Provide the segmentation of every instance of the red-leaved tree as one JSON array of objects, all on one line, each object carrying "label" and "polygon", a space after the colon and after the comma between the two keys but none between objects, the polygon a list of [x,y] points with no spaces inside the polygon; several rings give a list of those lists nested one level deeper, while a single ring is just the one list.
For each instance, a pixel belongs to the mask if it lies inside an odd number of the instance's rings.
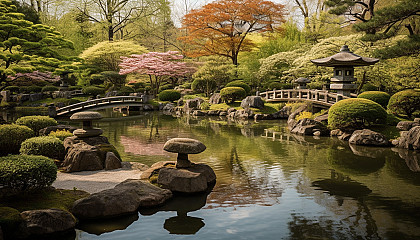
[{"label": "red-leaved tree", "polygon": [[148,75],[152,90],[154,95],[157,95],[161,82],[167,78],[172,77],[183,77],[191,75],[197,70],[186,62],[181,61],[184,57],[176,51],[169,51],[167,52],[149,52],[144,54],[138,55],[132,55],[129,57],[121,57],[123,61],[119,64],[120,68],[120,74],[122,75],[131,73],[135,73],[144,74]]}]

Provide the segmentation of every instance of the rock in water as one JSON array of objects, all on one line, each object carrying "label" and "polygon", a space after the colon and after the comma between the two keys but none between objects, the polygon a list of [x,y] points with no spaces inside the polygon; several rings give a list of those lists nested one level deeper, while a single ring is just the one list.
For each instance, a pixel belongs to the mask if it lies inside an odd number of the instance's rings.
[{"label": "rock in water", "polygon": [[41,210],[35,210],[25,211],[20,214],[23,220],[21,227],[22,234],[27,236],[36,235],[42,235],[63,232],[70,230],[74,228],[76,224],[76,219],[68,212],[63,210],[57,209],[45,209]]},{"label": "rock in water", "polygon": [[157,187],[149,183],[144,182],[140,180],[129,179],[117,185],[112,189],[108,189],[91,195],[85,198],[77,200],[73,205],[72,212],[75,216],[81,219],[91,219],[104,218],[118,216],[132,213],[137,211],[139,207],[153,207],[162,204],[167,200],[172,197],[171,191]]},{"label": "rock in water", "polygon": [[220,93],[215,93],[210,97],[209,102],[211,104],[218,104],[222,103],[222,101]]},{"label": "rock in water", "polygon": [[399,138],[398,147],[414,150],[420,150],[420,126],[416,126],[412,128],[407,132],[403,132],[402,136]]},{"label": "rock in water", "polygon": [[264,108],[264,102],[261,97],[257,96],[247,96],[246,98],[242,100],[241,105],[241,107],[245,109],[246,108],[256,108],[260,109]]},{"label": "rock in water", "polygon": [[360,145],[381,146],[385,146],[389,145],[389,142],[384,135],[381,134],[368,129],[364,129],[362,130],[358,130],[354,131],[349,140],[350,145],[351,144]]}]

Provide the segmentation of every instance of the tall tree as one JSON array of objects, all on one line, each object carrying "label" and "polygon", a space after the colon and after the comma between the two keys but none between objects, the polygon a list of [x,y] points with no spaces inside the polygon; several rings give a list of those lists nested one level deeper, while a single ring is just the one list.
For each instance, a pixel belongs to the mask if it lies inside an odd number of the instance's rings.
[{"label": "tall tree", "polygon": [[183,26],[187,31],[187,36],[180,38],[185,42],[190,44],[195,47],[187,53],[191,56],[218,55],[227,57],[231,59],[234,65],[238,65],[238,55],[240,51],[249,51],[254,45],[247,37],[250,32],[261,32],[272,31],[284,21],[285,10],[283,5],[263,0],[220,0],[208,4],[196,10],[192,10],[189,14],[185,15],[183,22]]},{"label": "tall tree", "polygon": [[35,69],[43,71],[51,71],[58,67],[66,58],[58,53],[56,49],[67,48],[73,48],[72,43],[64,39],[59,32],[50,27],[39,24],[34,24],[30,21],[24,20],[24,14],[18,13],[15,5],[10,0],[0,0],[0,47],[4,50],[0,52],[0,89],[2,89],[15,80],[7,78],[17,73],[30,72],[34,71]]},{"label": "tall tree", "polygon": [[170,77],[181,77],[191,75],[194,73],[195,69],[185,62],[182,62],[183,56],[176,51],[169,51],[164,53],[160,52],[151,52],[139,55],[132,55],[129,57],[122,57],[123,61],[119,66],[121,67],[120,74],[125,74],[134,73],[145,74],[149,76],[149,79],[154,95],[157,95],[160,84],[165,78]]}]

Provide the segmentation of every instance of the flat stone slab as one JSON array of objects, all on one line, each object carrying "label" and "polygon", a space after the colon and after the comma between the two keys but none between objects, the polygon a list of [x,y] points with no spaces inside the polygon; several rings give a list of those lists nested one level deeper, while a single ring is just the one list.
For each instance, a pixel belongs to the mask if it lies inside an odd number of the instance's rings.
[{"label": "flat stone slab", "polygon": [[174,138],[167,141],[164,146],[164,150],[169,152],[185,154],[197,154],[202,152],[207,148],[204,144],[197,140],[189,138]]},{"label": "flat stone slab", "polygon": [[72,120],[80,121],[91,120],[97,120],[102,119],[102,115],[99,113],[97,112],[88,111],[84,112],[79,112],[74,114],[69,118]]}]

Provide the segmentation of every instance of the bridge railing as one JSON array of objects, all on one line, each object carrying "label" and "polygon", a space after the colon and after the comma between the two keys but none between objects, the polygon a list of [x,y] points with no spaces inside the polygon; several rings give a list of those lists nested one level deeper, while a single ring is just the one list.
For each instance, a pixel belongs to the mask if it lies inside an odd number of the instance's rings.
[{"label": "bridge railing", "polygon": [[56,110],[57,114],[58,115],[62,115],[73,112],[78,111],[97,106],[108,105],[118,103],[144,103],[144,98],[141,96],[114,96],[116,97],[111,97],[101,98],[90,100],[87,101],[74,104],[63,107]]},{"label": "bridge railing", "polygon": [[350,98],[341,94],[333,93],[323,90],[299,89],[283,89],[279,90],[273,89],[274,90],[258,93],[256,95],[260,96],[269,102],[272,101],[282,101],[289,100],[293,101],[298,100],[307,100],[319,103],[323,105],[331,106],[332,105],[340,100]]}]

